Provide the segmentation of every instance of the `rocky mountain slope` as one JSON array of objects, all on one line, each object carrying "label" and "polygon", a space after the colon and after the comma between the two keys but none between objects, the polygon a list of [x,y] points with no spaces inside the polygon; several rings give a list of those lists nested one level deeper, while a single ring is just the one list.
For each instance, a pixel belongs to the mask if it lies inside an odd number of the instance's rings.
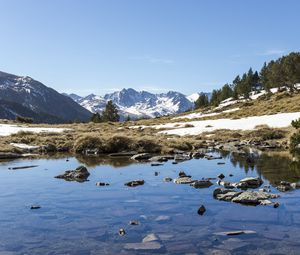
[{"label": "rocky mountain slope", "polygon": [[91,116],[90,112],[75,102],[70,98],[65,96],[37,81],[29,77],[18,76],[0,71],[0,118],[10,119],[14,119],[18,116],[28,117],[33,118],[34,122],[41,123],[41,122],[50,123],[64,123],[78,120],[83,121],[89,120]]},{"label": "rocky mountain slope", "polygon": [[200,95],[196,93],[190,96],[186,96],[178,92],[170,91],[166,93],[155,94],[144,91],[137,91],[131,88],[127,89],[123,89],[103,96],[98,96],[93,94],[83,97],[73,94],[67,95],[82,106],[92,112],[101,112],[105,107],[107,101],[112,100],[117,107],[121,116],[123,119],[129,116],[133,119],[144,118],[151,118],[166,115],[181,113],[193,108],[194,102]]}]

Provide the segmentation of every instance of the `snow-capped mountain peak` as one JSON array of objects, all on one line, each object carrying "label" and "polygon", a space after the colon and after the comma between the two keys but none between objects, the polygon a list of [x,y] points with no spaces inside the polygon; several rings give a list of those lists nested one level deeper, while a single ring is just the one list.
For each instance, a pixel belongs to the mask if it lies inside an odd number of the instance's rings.
[{"label": "snow-capped mountain peak", "polygon": [[83,97],[78,96],[70,95],[71,98],[82,106],[92,112],[102,112],[106,105],[107,101],[112,100],[117,107],[119,111],[119,113],[123,119],[129,116],[134,119],[143,118],[151,118],[160,116],[180,113],[188,110],[194,108],[194,102],[187,97],[181,93],[174,91],[170,91],[166,93],[155,94],[145,91],[137,91],[131,88],[125,89],[107,94],[103,96],[97,96],[93,94]]}]

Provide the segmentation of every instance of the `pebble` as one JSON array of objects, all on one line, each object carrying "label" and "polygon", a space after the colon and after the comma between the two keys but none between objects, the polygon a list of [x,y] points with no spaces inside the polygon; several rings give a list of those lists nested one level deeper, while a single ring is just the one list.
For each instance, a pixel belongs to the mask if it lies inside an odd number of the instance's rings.
[{"label": "pebble", "polygon": [[206,210],[207,209],[203,206],[205,205],[201,205],[199,209],[198,210],[198,214],[202,216],[205,212]]}]

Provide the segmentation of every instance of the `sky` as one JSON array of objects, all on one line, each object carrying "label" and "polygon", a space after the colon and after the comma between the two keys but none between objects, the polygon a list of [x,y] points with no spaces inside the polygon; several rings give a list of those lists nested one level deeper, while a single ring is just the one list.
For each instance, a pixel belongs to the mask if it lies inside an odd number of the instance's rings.
[{"label": "sky", "polygon": [[300,1],[294,0],[149,0],[0,0],[0,70],[6,72],[24,76],[29,76],[60,92],[75,93],[83,96],[92,93],[101,95],[124,88],[131,88],[159,93],[171,90],[178,91],[188,95],[197,92],[208,92],[233,80],[236,75],[246,72],[249,68],[260,69],[265,61],[276,59],[293,51],[299,51],[300,45],[299,21]]}]

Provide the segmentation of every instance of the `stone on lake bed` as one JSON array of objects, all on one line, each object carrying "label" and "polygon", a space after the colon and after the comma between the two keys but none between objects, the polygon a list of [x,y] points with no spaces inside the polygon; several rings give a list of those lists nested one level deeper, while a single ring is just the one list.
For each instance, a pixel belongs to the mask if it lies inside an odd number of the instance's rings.
[{"label": "stone on lake bed", "polygon": [[239,231],[234,231],[222,232],[214,233],[215,235],[226,236],[232,236],[244,234],[256,234],[256,232],[251,230],[237,230]]},{"label": "stone on lake bed", "polygon": [[96,182],[96,186],[109,186],[110,184],[109,183],[101,182]]},{"label": "stone on lake bed", "polygon": [[142,242],[144,243],[149,242],[158,241],[159,239],[158,235],[157,237],[154,233],[150,234],[149,234],[143,238]]},{"label": "stone on lake bed", "polygon": [[30,208],[31,210],[40,209],[42,207],[38,205],[32,205]]},{"label": "stone on lake bed", "polygon": [[222,173],[218,175],[219,180],[220,179],[224,179],[225,177],[226,176]]},{"label": "stone on lake bed", "polygon": [[119,234],[120,236],[124,236],[126,234],[125,229],[121,228],[120,230],[119,228]]},{"label": "stone on lake bed", "polygon": [[169,216],[165,215],[162,215],[158,216],[155,220],[155,221],[160,222],[164,221],[168,221],[172,218]]},{"label": "stone on lake bed", "polygon": [[151,242],[139,243],[129,243],[125,244],[124,248],[128,250],[146,250],[144,251],[151,250],[159,250],[163,247],[159,242],[155,241]]},{"label": "stone on lake bed", "polygon": [[173,179],[170,177],[165,177],[164,180],[166,182],[171,182]]},{"label": "stone on lake bed", "polygon": [[130,220],[132,221],[129,221],[129,225],[131,225],[135,226],[140,224],[139,221],[134,220]]},{"label": "stone on lake bed", "polygon": [[206,210],[207,209],[203,206],[205,205],[201,205],[199,209],[198,210],[198,214],[202,216],[205,212]]},{"label": "stone on lake bed", "polygon": [[135,180],[125,183],[125,186],[134,187],[141,185],[142,185],[146,182],[143,180]]}]

